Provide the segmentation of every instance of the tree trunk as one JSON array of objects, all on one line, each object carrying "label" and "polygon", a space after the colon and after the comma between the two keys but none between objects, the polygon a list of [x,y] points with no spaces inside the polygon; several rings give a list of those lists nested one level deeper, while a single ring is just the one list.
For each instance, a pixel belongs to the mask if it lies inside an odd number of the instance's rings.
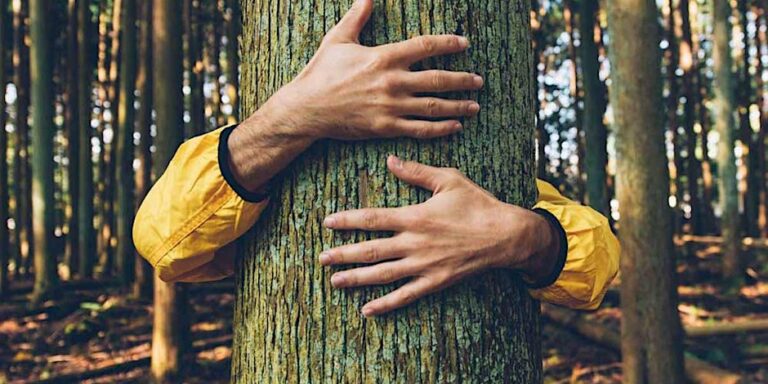
[{"label": "tree trunk", "polygon": [[[758,226],[760,236],[766,236],[766,230],[768,227],[768,191],[766,187],[766,179],[765,172],[767,171],[766,160],[766,135],[768,132],[768,112],[765,110],[766,106],[765,83],[760,75],[756,77],[758,93],[758,105],[760,128],[758,134],[756,143],[757,161],[758,167],[756,173],[757,183],[759,187],[759,205]],[[757,22],[758,30],[757,34],[758,54],[762,58],[766,53],[766,44],[768,44],[768,38],[765,30],[766,24],[766,10],[760,6],[755,6],[754,11],[757,16]],[[763,74],[764,66],[761,60],[757,60],[757,73]]]},{"label": "tree trunk", "polygon": [[[620,239],[623,246],[621,265],[622,283],[621,287],[623,379],[625,383],[683,383],[682,327],[677,312],[677,296],[671,222],[671,213],[668,206],[669,174],[665,152],[659,40],[658,11],[653,0],[613,0],[607,2],[608,20],[611,36],[612,85],[610,95],[616,121],[617,179],[616,191],[621,213]],[[648,284],[649,277],[653,277],[653,284]]]},{"label": "tree trunk", "polygon": [[684,219],[684,214],[682,209],[684,192],[682,181],[683,173],[683,164],[682,160],[683,148],[683,138],[679,131],[678,109],[680,98],[680,82],[677,75],[679,58],[678,43],[680,33],[679,24],[676,20],[675,0],[668,0],[669,13],[667,19],[666,39],[668,43],[667,56],[667,68],[666,72],[667,78],[668,94],[666,98],[667,104],[667,128],[670,134],[673,151],[672,162],[674,166],[674,172],[671,176],[670,195],[675,197],[675,203],[672,210],[673,220],[672,227],[673,233],[682,233],[682,227]]},{"label": "tree trunk", "polygon": [[29,49],[25,41],[27,35],[26,31],[25,14],[26,2],[13,2],[14,22],[14,48],[13,61],[15,72],[14,82],[17,91],[16,110],[16,153],[15,172],[17,205],[15,210],[17,223],[16,234],[16,243],[18,248],[16,268],[25,276],[29,275],[31,256],[34,252],[34,242],[32,238],[31,222],[32,218],[31,173],[29,158],[29,127],[28,123],[29,111],[29,90],[30,86],[29,71]]},{"label": "tree trunk", "polygon": [[226,0],[227,6],[226,35],[227,39],[226,54],[227,55],[226,66],[227,79],[228,83],[227,94],[229,98],[229,102],[232,107],[232,113],[226,123],[233,124],[240,121],[239,110],[239,101],[238,92],[240,87],[239,82],[239,69],[240,65],[239,52],[239,43],[240,31],[242,24],[242,17],[238,0]]},{"label": "tree trunk", "polygon": [[8,175],[9,165],[7,153],[8,147],[8,137],[7,132],[4,128],[6,124],[6,113],[5,92],[7,83],[6,74],[6,54],[7,48],[5,31],[8,25],[7,11],[7,7],[0,7],[0,92],[4,96],[0,98],[0,132],[0,298],[6,294],[8,286],[8,268],[11,250],[9,238],[9,229],[6,224],[9,217],[9,192]]},{"label": "tree trunk", "polygon": [[586,173],[586,192],[589,205],[606,216],[610,216],[610,209],[607,191],[607,165],[608,161],[607,148],[607,131],[603,119],[606,107],[606,89],[599,76],[600,67],[599,56],[594,34],[596,21],[596,15],[599,5],[598,0],[583,0],[580,4],[579,24],[582,38],[579,49],[584,89],[584,110],[582,120],[586,144],[589,149],[586,153],[584,158]]},{"label": "tree trunk", "polygon": [[[529,207],[535,202],[534,125],[534,93],[529,1],[485,1],[473,0],[437,1],[425,8],[415,1],[376,1],[374,16],[362,38],[367,45],[388,43],[424,33],[458,33],[466,35],[475,47],[468,54],[430,60],[428,67],[479,72],[486,80],[486,87],[477,97],[484,110],[477,119],[468,120],[462,134],[435,141],[385,140],[363,143],[324,142],[317,144],[285,171],[281,182],[274,183],[275,196],[238,260],[232,378],[238,382],[479,382],[536,383],[542,380],[538,303],[530,297],[514,274],[498,271],[465,282],[390,315],[367,320],[359,313],[362,304],[391,290],[393,286],[341,291],[330,288],[331,271],[318,265],[317,254],[330,247],[372,237],[361,233],[331,234],[321,228],[321,220],[331,212],[360,207],[394,207],[425,201],[429,194],[398,182],[386,173],[385,160],[387,153],[438,166],[455,166],[503,201]],[[309,60],[325,32],[348,7],[351,1],[333,2],[312,1],[306,5],[270,0],[241,0],[244,22],[241,48],[243,117],[253,113],[279,86],[291,80]],[[267,18],[274,27],[264,29]]]},{"label": "tree trunk", "polygon": [[[181,3],[172,1],[156,1],[152,2],[153,31],[152,52],[153,62],[154,94],[153,99],[156,112],[157,128],[155,157],[153,163],[153,170],[156,175],[162,174],[182,141],[184,134],[182,85],[183,63]],[[186,332],[184,310],[186,302],[183,286],[161,281],[156,274],[154,293],[154,323],[152,345],[151,375],[155,382],[173,382],[180,378],[181,358],[185,349],[184,341]]]},{"label": "tree trunk", "polygon": [[[144,1],[141,5],[141,18],[139,26],[140,40],[139,48],[140,64],[138,69],[137,82],[140,98],[140,108],[138,114],[138,130],[140,134],[140,140],[137,150],[137,157],[141,163],[136,172],[136,206],[137,208],[146,196],[152,183],[151,160],[151,134],[153,97],[152,56],[152,1]],[[148,300],[152,298],[153,271],[150,264],[137,254],[135,265],[136,269],[133,290],[133,297]]]},{"label": "tree trunk", "polygon": [[728,281],[728,285],[739,285],[743,271],[743,262],[739,246],[740,234],[736,161],[734,152],[735,134],[735,86],[733,76],[731,51],[729,44],[731,37],[731,24],[729,19],[732,13],[731,7],[728,0],[713,0],[714,33],[713,38],[714,77],[713,83],[714,95],[714,106],[713,110],[716,130],[719,134],[718,159],[718,180],[719,194],[722,212],[721,229],[724,240],[723,247],[723,272]]},{"label": "tree trunk", "polygon": [[93,69],[88,53],[91,47],[88,43],[91,30],[91,14],[88,2],[84,0],[78,0],[77,8],[78,14],[78,28],[77,32],[78,50],[78,91],[78,106],[81,123],[79,129],[79,152],[78,157],[79,179],[78,186],[80,200],[78,214],[78,223],[79,272],[80,278],[91,278],[93,274],[96,244],[96,231],[94,227],[94,183],[93,172],[94,168],[92,158],[93,154],[91,141],[92,133],[91,119],[92,115],[92,87]]},{"label": "tree trunk", "polygon": [[[563,17],[566,31],[569,37],[568,50],[568,56],[571,63],[570,70],[570,79],[569,84],[575,118],[574,126],[576,131],[576,137],[575,135],[577,162],[575,180],[576,195],[580,201],[584,201],[585,189],[584,180],[585,182],[584,174],[585,159],[584,150],[584,139],[582,129],[582,94],[580,84],[579,68],[579,63],[576,45],[576,10],[572,0],[565,0]],[[583,31],[579,31],[583,35]]]},{"label": "tree trunk", "polygon": [[53,292],[58,284],[57,261],[54,246],[54,183],[53,142],[55,131],[53,120],[54,111],[52,90],[53,82],[53,59],[49,31],[49,12],[47,0],[30,0],[31,69],[32,103],[32,143],[34,150],[32,154],[33,180],[32,186],[33,206],[33,227],[35,247],[34,259],[35,279],[32,302],[39,303]]},{"label": "tree trunk", "polygon": [[202,61],[202,38],[201,28],[202,24],[201,9],[201,4],[199,0],[184,0],[184,18],[186,42],[186,60],[188,68],[190,93],[190,117],[188,133],[189,136],[196,136],[206,131],[205,116],[205,100],[203,90],[203,75],[204,69]]},{"label": "tree trunk", "polygon": [[69,270],[70,280],[78,270],[78,225],[79,193],[78,183],[79,179],[79,167],[76,160],[79,153],[79,134],[81,122],[79,112],[79,106],[77,102],[78,94],[78,54],[77,31],[78,27],[77,18],[77,0],[68,0],[68,15],[66,70],[66,101],[67,155],[69,162],[67,171],[68,179],[69,207],[67,216],[66,255],[67,265]]},{"label": "tree trunk", "polygon": [[[745,166],[747,174],[746,180],[747,187],[744,199],[743,231],[746,236],[759,237],[760,233],[758,225],[761,186],[760,184],[759,169],[758,146],[751,124],[750,118],[751,108],[754,100],[753,79],[762,76],[761,72],[756,71],[757,75],[751,75],[750,70],[752,58],[750,51],[752,45],[748,26],[750,22],[748,15],[748,0],[738,0],[738,12],[741,17],[741,27],[744,47],[741,68],[740,84],[738,88],[740,93],[739,111],[742,145],[746,150],[746,160],[742,154],[742,162]],[[758,26],[756,21],[754,27]]]},{"label": "tree trunk", "polygon": [[132,229],[135,210],[134,205],[134,188],[133,161],[134,157],[133,138],[135,123],[135,97],[137,62],[136,17],[136,0],[124,0],[122,19],[121,41],[122,49],[120,65],[120,84],[118,98],[118,107],[116,145],[116,149],[117,211],[116,229],[117,233],[117,241],[116,258],[119,278],[126,288],[133,281],[134,273],[134,264],[136,256],[132,238]]}]

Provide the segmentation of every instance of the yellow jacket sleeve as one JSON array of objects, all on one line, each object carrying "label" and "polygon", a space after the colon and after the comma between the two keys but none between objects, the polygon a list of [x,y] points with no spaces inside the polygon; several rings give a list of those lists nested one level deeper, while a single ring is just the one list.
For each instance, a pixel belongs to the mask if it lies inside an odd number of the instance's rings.
[{"label": "yellow jacket sleeve", "polygon": [[619,268],[620,244],[612,232],[607,218],[591,208],[572,201],[564,197],[552,185],[537,179],[539,198],[535,208],[545,210],[557,219],[565,235],[567,253],[559,275],[553,284],[546,287],[530,290],[531,294],[538,299],[551,303],[577,309],[595,310],[601,303],[609,284],[616,275]]},{"label": "yellow jacket sleeve", "polygon": [[163,175],[159,178],[146,197],[138,210],[133,230],[133,238],[137,251],[156,268],[162,281],[202,282],[221,279],[232,274],[234,246],[230,244],[253,226],[266,204],[263,197],[243,191],[231,179],[226,148],[222,145],[234,127],[226,127],[189,140],[180,146]]}]

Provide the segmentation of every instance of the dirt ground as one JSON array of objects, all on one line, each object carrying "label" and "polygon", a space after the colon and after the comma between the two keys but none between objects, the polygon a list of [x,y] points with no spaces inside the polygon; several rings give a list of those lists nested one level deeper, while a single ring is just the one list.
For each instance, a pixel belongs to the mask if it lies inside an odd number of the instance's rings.
[{"label": "dirt ground", "polygon": [[[117,288],[108,284],[92,282],[69,283],[62,288],[62,299],[46,303],[42,309],[31,310],[26,308],[26,296],[30,288],[29,281],[15,284],[13,296],[0,302],[0,383],[69,382],[104,383],[146,383],[151,335],[152,306],[147,302],[131,301],[120,295]],[[714,322],[768,319],[768,277],[758,269],[760,263],[754,261],[747,284],[738,295],[724,295],[718,287],[717,258],[704,248],[682,260],[679,268],[680,284],[680,313],[685,324],[708,324]],[[194,362],[186,365],[185,383],[229,383],[231,331],[231,316],[234,298],[232,281],[189,286],[193,324]],[[546,320],[542,324],[545,383],[621,383],[620,354]],[[714,365],[743,375],[746,383],[768,383],[768,356],[746,357],[739,354],[739,346],[768,346],[768,333],[722,337],[699,338],[686,341],[686,351]],[[586,316],[617,330],[621,315],[618,305],[618,294],[614,286],[601,309]],[[100,373],[94,378],[72,375],[81,372]]]}]

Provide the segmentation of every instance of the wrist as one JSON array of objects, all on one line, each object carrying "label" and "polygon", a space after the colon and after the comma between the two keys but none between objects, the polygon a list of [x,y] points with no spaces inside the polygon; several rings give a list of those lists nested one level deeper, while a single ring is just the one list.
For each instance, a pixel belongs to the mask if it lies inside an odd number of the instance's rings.
[{"label": "wrist", "polygon": [[520,273],[527,284],[536,286],[543,285],[549,285],[555,272],[559,273],[562,268],[560,261],[562,248],[564,240],[559,232],[561,228],[558,223],[557,227],[546,217],[539,212],[515,207],[515,220],[521,225],[514,230],[519,232],[511,237],[517,239],[509,246],[507,267]]}]

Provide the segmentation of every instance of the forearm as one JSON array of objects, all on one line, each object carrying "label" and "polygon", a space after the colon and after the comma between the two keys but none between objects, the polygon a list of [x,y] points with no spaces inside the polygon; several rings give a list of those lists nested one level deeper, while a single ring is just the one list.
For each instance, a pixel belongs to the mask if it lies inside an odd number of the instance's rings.
[{"label": "forearm", "polygon": [[238,183],[246,189],[252,192],[262,189],[265,184],[283,169],[314,142],[315,138],[302,132],[302,122],[291,117],[287,105],[281,105],[280,98],[272,98],[262,108],[240,124],[231,134],[227,143],[229,155],[229,164],[233,176]]}]

